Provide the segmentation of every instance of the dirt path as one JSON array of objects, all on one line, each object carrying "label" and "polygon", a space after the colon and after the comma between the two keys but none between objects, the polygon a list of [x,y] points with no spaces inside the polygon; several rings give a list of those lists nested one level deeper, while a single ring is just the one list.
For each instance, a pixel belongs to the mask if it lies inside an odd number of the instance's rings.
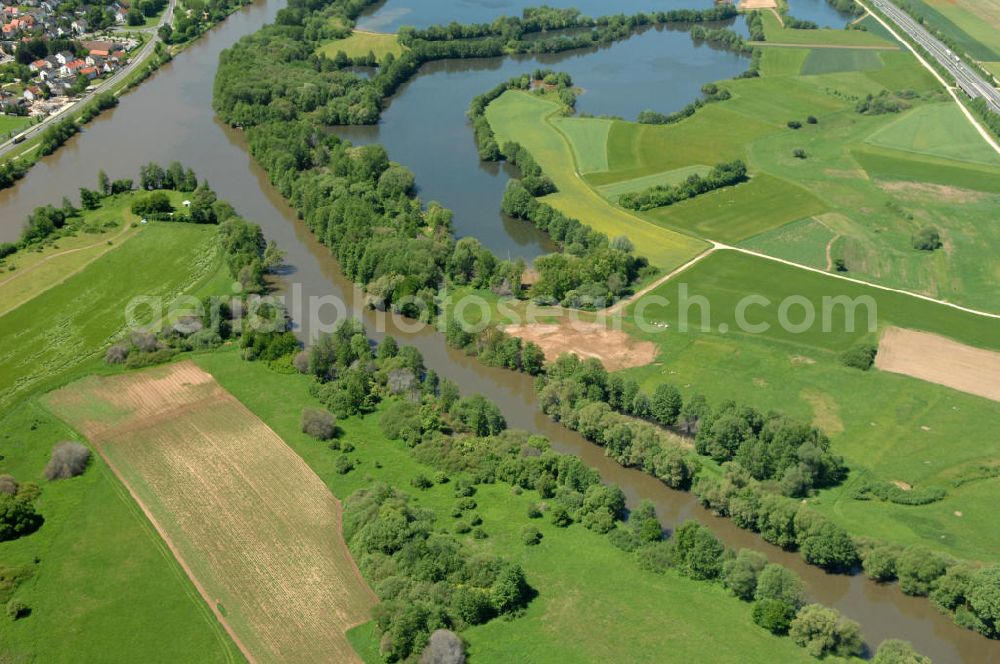
[{"label": "dirt path", "polygon": [[1000,402],[1000,353],[969,346],[935,334],[893,327],[885,330],[880,341],[875,367],[885,371],[902,374]]},{"label": "dirt path", "polygon": [[[118,240],[132,229],[130,225],[125,224],[123,229],[114,237],[81,247],[60,251],[44,258],[28,268],[15,271],[15,274],[0,282],[0,288],[25,275],[30,274],[41,266],[56,258],[90,249],[109,242]],[[103,256],[118,245],[108,245],[107,250],[99,253],[76,269],[64,275],[58,280],[51,284],[36,295],[43,293],[53,287],[62,283],[67,279],[83,270],[95,260]],[[6,314],[17,306],[7,310],[0,310],[0,315]]]},{"label": "dirt path", "polygon": [[795,48],[818,49],[864,50],[889,51],[898,51],[899,47],[872,45],[844,45],[800,43],[791,43],[764,41],[750,41],[749,44],[756,47],[776,47]]},{"label": "dirt path", "polygon": [[673,278],[696,264],[716,251],[718,245],[713,245],[708,249],[654,282],[650,284],[628,298],[622,300],[606,310],[606,314],[614,315],[619,313],[626,307]]}]

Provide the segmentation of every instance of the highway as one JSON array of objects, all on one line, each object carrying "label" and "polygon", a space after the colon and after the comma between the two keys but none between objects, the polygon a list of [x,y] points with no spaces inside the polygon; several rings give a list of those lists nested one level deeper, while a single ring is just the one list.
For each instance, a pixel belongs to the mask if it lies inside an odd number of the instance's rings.
[{"label": "highway", "polygon": [[888,0],[871,0],[872,4],[929,53],[955,80],[959,88],[971,98],[984,98],[993,112],[1000,114],[1000,92],[971,67],[961,61],[942,43],[907,13]]},{"label": "highway", "polygon": [[49,127],[53,123],[75,110],[79,109],[88,100],[114,87],[120,81],[145,63],[154,50],[157,43],[161,41],[158,32],[159,27],[172,22],[173,14],[177,0],[170,0],[168,5],[147,42],[136,54],[132,56],[128,64],[93,89],[86,92],[74,103],[66,106],[57,113],[46,117],[44,121],[28,128],[0,145],[0,157],[21,143]]}]

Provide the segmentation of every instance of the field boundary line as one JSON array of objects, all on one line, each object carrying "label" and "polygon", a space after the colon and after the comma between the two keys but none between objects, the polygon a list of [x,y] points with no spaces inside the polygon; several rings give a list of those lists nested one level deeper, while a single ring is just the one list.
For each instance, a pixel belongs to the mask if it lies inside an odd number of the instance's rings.
[{"label": "field boundary line", "polygon": [[231,626],[195,575],[177,547],[161,525],[155,518],[149,508],[104,451],[99,443],[93,442],[98,453],[127,491],[160,536],[176,560],[197,590],[219,622],[247,660],[249,664],[257,664],[257,660],[253,656]]},{"label": "field boundary line", "polygon": [[826,49],[849,50],[899,51],[899,47],[874,45],[870,44],[864,45],[849,45],[797,43],[758,41],[750,41],[749,44],[755,47],[801,48],[806,49]]},{"label": "field boundary line", "polygon": [[929,64],[910,42],[901,37],[888,22],[874,12],[860,0],[854,1],[871,14],[878,22],[892,34],[894,38],[905,46],[918,60],[941,84],[959,107],[968,120],[976,129],[983,138],[996,152],[1000,155],[1000,145],[973,115],[959,97],[953,88],[945,80],[935,68]]},{"label": "field boundary line", "polygon": [[856,278],[830,272],[811,266],[798,263],[745,248],[716,243],[716,248],[722,250],[729,250],[765,259],[819,274],[829,277],[880,290],[905,295],[932,303],[948,307],[970,314],[993,319],[1000,320],[1000,313],[994,313],[963,306],[955,303],[939,299],[923,294],[899,288],[871,282]]},{"label": "field boundary line", "polygon": [[643,288],[639,291],[631,296],[618,302],[610,308],[606,310],[607,314],[616,314],[633,302],[644,296],[650,292],[696,264],[713,253],[721,247],[714,244],[707,249],[677,268]]}]

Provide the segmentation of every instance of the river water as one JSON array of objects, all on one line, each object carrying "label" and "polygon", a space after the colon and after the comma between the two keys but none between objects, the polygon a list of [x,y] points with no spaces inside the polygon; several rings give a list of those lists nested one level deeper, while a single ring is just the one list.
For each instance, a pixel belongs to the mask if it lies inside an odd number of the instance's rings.
[{"label": "river water", "polygon": [[[250,159],[239,132],[218,123],[211,110],[213,76],[220,51],[272,19],[282,4],[259,2],[234,14],[93,123],[55,154],[42,160],[16,187],[0,192],[0,240],[16,238],[25,214],[37,205],[58,202],[64,194],[96,185],[96,171],[103,168],[112,178],[134,176],[142,163],[180,160],[208,179],[221,198],[231,201],[242,215],[261,224],[268,238],[276,241],[287,253],[288,270],[278,280],[278,288],[287,294],[294,315],[297,300],[333,295],[359,314],[377,339],[387,332],[421,350],[428,366],[458,383],[465,393],[483,393],[501,407],[510,425],[546,435],[557,450],[578,455],[609,481],[622,486],[632,504],[644,498],[653,501],[663,522],[670,525],[691,517],[707,524],[730,547],[752,547],[801,574],[811,597],[859,621],[872,648],[886,638],[905,638],[936,662],[1000,662],[1000,645],[954,625],[925,600],[903,596],[895,586],[880,586],[861,577],[830,575],[803,563],[798,555],[785,552],[703,510],[689,493],[673,491],[645,473],[623,468],[604,456],[601,449],[548,420],[538,409],[529,376],[481,366],[478,361],[446,347],[443,336],[433,330],[363,311],[355,288],[343,278],[327,249],[317,242]],[[473,63],[468,68],[458,67],[455,76],[483,76],[473,81],[474,94],[525,66],[497,63],[492,71]],[[407,95],[422,96],[423,74],[390,107],[385,126],[386,136],[401,129],[390,128]],[[446,66],[435,66],[426,73],[429,91],[450,75]],[[419,151],[413,151],[411,165],[422,179],[425,172]],[[691,55],[690,41],[676,44],[678,59]],[[662,111],[674,110],[691,96],[680,95],[672,107],[665,96]],[[445,106],[460,105],[463,112],[469,98],[445,98]],[[471,137],[456,135],[440,142],[471,142]],[[496,209],[499,198],[480,201],[483,208]],[[135,269],[156,269],[156,256],[149,256],[149,263]],[[317,327],[300,316],[304,333]],[[575,66],[573,53],[558,64]],[[588,69],[579,64],[580,79],[587,79]],[[326,308],[327,321],[333,319],[333,307]],[[405,162],[392,147],[389,155]],[[442,194],[441,203],[454,205]]]}]

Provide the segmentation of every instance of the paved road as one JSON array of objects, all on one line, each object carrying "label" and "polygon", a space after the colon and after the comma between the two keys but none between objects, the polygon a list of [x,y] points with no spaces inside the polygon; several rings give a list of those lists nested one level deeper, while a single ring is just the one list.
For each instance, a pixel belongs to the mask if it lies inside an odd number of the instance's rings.
[{"label": "paved road", "polygon": [[29,139],[45,129],[68,113],[79,108],[81,104],[111,88],[139,67],[143,65],[161,40],[158,34],[159,27],[171,21],[177,0],[170,0],[158,23],[155,27],[156,31],[146,43],[131,59],[127,65],[93,89],[85,93],[73,104],[65,107],[59,112],[48,117],[41,123],[31,126],[21,133],[0,145],[0,157],[25,140]]},{"label": "paved road", "polygon": [[923,48],[944,68],[952,75],[961,89],[972,98],[984,98],[994,112],[1000,114],[1000,92],[984,79],[980,74],[960,60],[949,50],[947,46],[932,35],[912,17],[889,0],[871,0],[873,5],[889,18]]}]

